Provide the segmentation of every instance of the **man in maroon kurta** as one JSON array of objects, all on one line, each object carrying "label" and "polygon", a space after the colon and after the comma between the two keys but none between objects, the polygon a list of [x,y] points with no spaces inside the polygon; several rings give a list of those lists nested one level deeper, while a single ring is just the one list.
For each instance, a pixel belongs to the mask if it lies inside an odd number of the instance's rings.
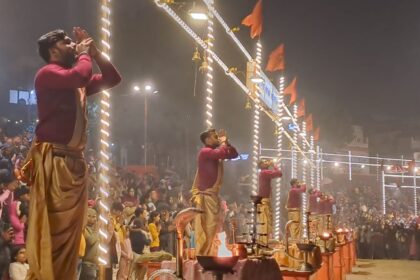
[{"label": "man in maroon kurta", "polygon": [[[87,171],[83,153],[86,143],[87,112],[86,107],[86,97],[117,85],[121,78],[114,66],[97,49],[93,41],[84,30],[74,27],[75,43],[61,30],[55,30],[44,35],[38,40],[39,54],[48,63],[38,71],[35,78],[35,87],[37,98],[39,122],[36,128],[36,138],[26,161],[30,163],[21,171],[32,186],[27,244],[28,260],[30,267],[28,279],[33,280],[76,279],[76,268],[83,224],[85,220],[87,204],[87,194],[86,185]],[[102,74],[92,74],[93,60],[96,62]]]},{"label": "man in maroon kurta", "polygon": [[221,221],[220,217],[221,212],[220,201],[218,195],[222,184],[223,174],[223,160],[236,158],[238,154],[236,150],[228,141],[224,130],[217,133],[214,129],[210,129],[200,134],[200,139],[205,146],[200,150],[198,157],[198,167],[197,172],[192,189],[192,200],[196,207],[204,211],[204,213],[195,217],[194,224],[196,239],[196,255],[216,255],[216,248],[214,245],[216,234]]},{"label": "man in maroon kurta", "polygon": [[289,221],[295,222],[290,225],[290,234],[293,239],[298,239],[300,235],[300,219],[301,215],[302,197],[302,193],[306,191],[306,185],[301,185],[297,179],[292,179],[290,183],[291,184],[291,188],[288,195],[287,203],[288,217]]},{"label": "man in maroon kurta", "polygon": [[308,211],[312,213],[310,214],[318,214],[319,210],[319,202],[321,194],[321,192],[317,189],[311,189],[309,192],[309,209]]},{"label": "man in maroon kurta", "polygon": [[258,227],[259,241],[264,245],[268,245],[268,241],[272,235],[272,222],[271,195],[271,183],[272,179],[278,178],[282,176],[282,173],[274,163],[272,160],[264,159],[260,159],[259,166],[260,170],[259,175],[258,196],[262,198],[261,203],[258,207]]}]

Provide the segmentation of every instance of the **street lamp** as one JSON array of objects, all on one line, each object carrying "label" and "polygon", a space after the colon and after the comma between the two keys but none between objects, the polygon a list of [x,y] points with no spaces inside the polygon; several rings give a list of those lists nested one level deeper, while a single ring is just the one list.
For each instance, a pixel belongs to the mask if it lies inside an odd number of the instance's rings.
[{"label": "street lamp", "polygon": [[148,107],[147,96],[151,94],[157,94],[158,90],[154,89],[152,85],[150,84],[145,84],[143,88],[144,88],[143,92],[141,86],[135,85],[133,88],[134,91],[142,94],[144,98],[144,166],[147,166],[147,152],[148,132]]},{"label": "street lamp", "polygon": [[191,10],[189,12],[190,16],[195,20],[199,20],[201,21],[208,20],[208,17],[206,9],[202,6],[196,5],[195,1],[194,3],[193,1],[193,6]]}]

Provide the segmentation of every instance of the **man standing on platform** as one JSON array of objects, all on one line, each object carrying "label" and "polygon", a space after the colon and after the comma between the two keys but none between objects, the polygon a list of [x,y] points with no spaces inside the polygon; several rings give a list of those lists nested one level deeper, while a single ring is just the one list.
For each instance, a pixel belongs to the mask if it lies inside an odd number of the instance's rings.
[{"label": "man standing on platform", "polygon": [[204,211],[204,213],[196,216],[194,223],[196,239],[196,255],[216,255],[217,249],[214,245],[215,237],[221,221],[221,211],[220,200],[218,195],[222,184],[223,176],[223,160],[236,158],[238,154],[236,150],[228,141],[225,130],[221,130],[217,133],[214,129],[210,129],[200,134],[200,139],[204,146],[199,152],[198,159],[198,166],[197,171],[192,188],[192,202],[198,208]]},{"label": "man standing on platform", "polygon": [[[83,151],[86,144],[87,113],[86,97],[117,85],[121,80],[120,75],[107,58],[103,56],[85,30],[77,27],[73,29],[75,42],[62,30],[52,31],[40,37],[38,41],[39,54],[47,64],[38,71],[35,78],[39,122],[36,128],[36,137],[20,175],[31,187],[27,249],[30,270],[27,279],[33,280],[76,279],[76,267],[78,259],[78,251],[87,209],[87,194],[86,181],[88,173]],[[102,73],[92,75],[93,59]]]},{"label": "man standing on platform", "polygon": [[288,219],[290,221],[295,221],[290,226],[290,234],[291,238],[296,239],[300,238],[300,227],[301,213],[302,199],[302,195],[306,190],[306,185],[301,186],[298,180],[294,178],[290,182],[291,188],[289,192],[287,201]]},{"label": "man standing on platform", "polygon": [[259,160],[259,167],[260,171],[259,175],[259,179],[258,196],[262,198],[261,203],[258,207],[258,229],[259,239],[260,243],[264,245],[268,245],[268,241],[272,235],[272,220],[271,197],[271,183],[272,179],[279,178],[282,176],[282,173],[274,163],[272,160],[264,159]]}]

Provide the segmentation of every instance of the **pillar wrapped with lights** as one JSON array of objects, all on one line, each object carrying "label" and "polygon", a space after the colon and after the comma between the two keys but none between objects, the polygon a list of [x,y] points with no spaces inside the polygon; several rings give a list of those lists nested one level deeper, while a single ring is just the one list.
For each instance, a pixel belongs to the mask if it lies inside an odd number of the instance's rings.
[{"label": "pillar wrapped with lights", "polygon": [[386,213],[386,195],[385,191],[386,193],[385,184],[385,173],[383,169],[381,172],[381,176],[382,192],[382,211],[384,216]]},{"label": "pillar wrapped with lights", "polygon": [[[98,262],[102,267],[109,266],[109,253],[107,241],[109,238],[109,234],[107,229],[109,213],[108,199],[109,195],[109,191],[108,191],[110,179],[109,180],[110,162],[110,95],[108,91],[104,91],[101,95],[100,107],[101,109],[100,116],[101,120],[100,129],[100,147],[99,180],[99,195],[100,199],[99,204],[99,218],[101,226],[99,230],[100,239],[98,255]],[[101,0],[101,35],[102,55],[108,59],[110,59],[111,38],[111,23],[110,19],[111,13],[111,0]]]},{"label": "pillar wrapped with lights", "polygon": [[[206,56],[208,63],[206,75],[206,103],[205,101],[206,107],[206,125],[208,129],[213,127],[213,70],[214,61],[211,53],[214,47],[214,26],[213,15],[209,13],[207,23],[208,21],[207,34],[207,45]],[[209,4],[211,8],[214,4],[214,1],[210,0]]]},{"label": "pillar wrapped with lights", "polygon": [[[307,168],[308,162],[305,154],[302,154],[301,157],[302,158],[301,163],[302,168],[301,179],[302,183],[305,184],[307,183]],[[302,123],[302,129],[300,135],[300,136],[302,147],[303,152],[305,153],[307,149],[306,136],[306,123],[304,120]]]},{"label": "pillar wrapped with lights", "polygon": [[[302,204],[301,215],[302,215],[301,219],[302,223],[301,227],[302,231],[302,239],[308,239],[307,224],[308,223],[306,214],[307,210],[307,191],[302,193]],[[303,152],[306,152],[307,147],[306,142],[306,123],[304,120],[302,123],[301,139],[302,147]],[[303,184],[306,184],[306,168],[308,164],[305,154],[303,154],[302,157],[302,175],[301,179]]]},{"label": "pillar wrapped with lights", "polygon": [[315,151],[314,144],[314,137],[312,134],[310,137],[310,163],[311,161],[310,170],[310,187],[313,188],[315,187],[315,167],[318,165],[313,163],[315,163],[314,160]]},{"label": "pillar wrapped with lights", "polygon": [[[285,78],[282,72],[279,83],[278,108],[279,108],[278,114],[279,120],[276,124],[278,133],[277,134],[277,163],[279,167],[282,167],[282,151],[283,129],[282,120],[284,112],[283,104],[284,100],[284,92]],[[275,239],[280,239],[280,230],[281,208],[281,178],[276,179],[275,197],[274,202],[275,208],[275,214],[274,231],[273,235]]]},{"label": "pillar wrapped with lights", "polygon": [[[297,156],[297,152],[296,147],[293,143],[291,148],[292,158],[292,163],[291,174],[291,178],[297,178],[297,171],[298,167]],[[295,129],[293,131],[293,139],[294,143],[298,143],[298,129],[296,126]],[[293,119],[296,120],[298,119],[297,114],[298,108],[296,104],[294,105],[293,106]]]},{"label": "pillar wrapped with lights", "polygon": [[259,82],[261,78],[261,73],[262,51],[262,46],[259,40],[257,43],[256,54],[255,74],[257,79],[255,85],[255,93],[257,96],[254,108],[253,127],[253,150],[252,173],[252,193],[255,194],[257,193],[258,183],[258,170],[259,150],[259,146],[260,142],[259,138],[260,130],[260,113],[261,107],[259,99],[260,94],[261,90]]},{"label": "pillar wrapped with lights", "polygon": [[317,144],[316,153],[316,187],[319,191],[320,190],[321,184],[321,163],[322,159],[320,151],[320,148]]},{"label": "pillar wrapped with lights", "polygon": [[413,195],[414,203],[414,215],[417,216],[418,216],[418,211],[417,194],[417,172],[418,170],[416,166],[413,171],[413,183],[414,197]]}]

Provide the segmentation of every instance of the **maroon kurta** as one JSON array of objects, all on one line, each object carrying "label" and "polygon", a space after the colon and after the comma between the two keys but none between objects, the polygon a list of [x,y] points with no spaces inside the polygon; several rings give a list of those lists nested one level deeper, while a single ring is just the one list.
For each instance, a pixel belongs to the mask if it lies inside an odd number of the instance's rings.
[{"label": "maroon kurta", "polygon": [[316,190],[310,194],[309,197],[309,212],[314,213],[318,213],[319,211],[319,203],[318,199],[321,195],[322,194],[318,191],[320,190]]},{"label": "maroon kurta", "polygon": [[288,195],[287,206],[287,208],[300,208],[301,206],[301,197],[302,193],[306,191],[306,185],[304,185],[297,188],[291,188]]},{"label": "maroon kurta", "polygon": [[35,79],[35,88],[37,97],[37,101],[39,122],[36,128],[36,136],[38,142],[47,142],[67,145],[71,142],[76,126],[76,122],[78,115],[75,95],[81,90],[84,94],[88,96],[114,86],[118,84],[121,80],[119,73],[109,61],[100,56],[96,61],[100,69],[102,74],[92,74],[92,60],[90,56],[86,54],[81,54],[73,68],[66,68],[54,63],[48,64],[41,68],[37,73]]},{"label": "maroon kurta", "polygon": [[275,178],[278,178],[282,176],[282,173],[275,165],[273,170],[267,169],[262,169],[259,174],[259,183],[258,196],[262,197],[263,198],[269,198],[271,194],[271,180]]},{"label": "maroon kurta", "polygon": [[209,188],[213,187],[217,179],[218,171],[218,166],[219,160],[231,159],[235,158],[239,155],[236,150],[233,146],[227,145],[222,145],[216,148],[207,147],[203,147],[200,151],[198,157],[198,188],[200,191],[204,191]]}]

